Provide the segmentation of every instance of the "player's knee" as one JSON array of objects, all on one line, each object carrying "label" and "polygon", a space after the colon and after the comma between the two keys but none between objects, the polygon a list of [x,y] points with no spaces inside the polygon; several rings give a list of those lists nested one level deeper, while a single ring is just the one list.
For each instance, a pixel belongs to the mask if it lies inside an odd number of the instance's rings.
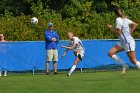
[{"label": "player's knee", "polygon": [[58,63],[56,62],[58,61],[53,61],[54,64]]},{"label": "player's knee", "polygon": [[46,63],[50,63],[50,61],[46,61]]},{"label": "player's knee", "polygon": [[76,50],[73,52],[76,54],[79,52]]},{"label": "player's knee", "polygon": [[111,51],[109,51],[108,54],[108,56],[112,57],[115,53]]},{"label": "player's knee", "polygon": [[73,52],[75,56],[77,55],[78,51],[76,50]]}]

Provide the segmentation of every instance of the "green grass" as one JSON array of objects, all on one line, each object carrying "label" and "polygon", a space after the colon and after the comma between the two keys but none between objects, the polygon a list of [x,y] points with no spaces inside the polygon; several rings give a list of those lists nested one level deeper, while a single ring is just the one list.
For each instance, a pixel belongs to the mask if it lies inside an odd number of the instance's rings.
[{"label": "green grass", "polygon": [[49,75],[50,76],[42,75],[35,75],[33,76],[28,74],[28,75],[23,74],[19,75],[15,74],[16,75],[10,75],[6,77],[0,77],[0,93],[140,93],[140,71],[138,70],[130,70],[124,75],[120,75],[120,72],[118,71],[101,72],[85,73],[81,74],[78,72],[74,73],[69,77],[66,76],[66,74],[59,74],[54,76],[53,74]]}]

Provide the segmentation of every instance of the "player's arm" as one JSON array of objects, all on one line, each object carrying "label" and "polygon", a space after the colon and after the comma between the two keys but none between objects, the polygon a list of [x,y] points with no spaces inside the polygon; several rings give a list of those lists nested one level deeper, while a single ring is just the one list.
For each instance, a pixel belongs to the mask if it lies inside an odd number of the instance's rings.
[{"label": "player's arm", "polygon": [[59,37],[56,31],[56,36],[55,36],[57,43],[59,41]]},{"label": "player's arm", "polygon": [[63,46],[62,44],[61,48],[66,48],[68,50],[73,50],[75,48],[76,44],[74,43],[73,42],[72,47],[67,46]]},{"label": "player's arm", "polygon": [[136,29],[138,25],[137,23],[133,22],[129,25],[131,25],[131,33],[133,33]]},{"label": "player's arm", "polygon": [[113,28],[112,25],[107,25],[107,28],[112,32],[118,35],[122,34],[121,33],[121,29],[117,28]]},{"label": "player's arm", "polygon": [[121,28],[122,30],[122,26],[123,24],[122,19],[118,18],[116,18],[115,25],[115,27],[112,27],[112,25],[107,25],[107,28],[114,33],[118,35],[120,35],[122,31]]},{"label": "player's arm", "polygon": [[55,37],[51,39],[53,40],[51,41],[58,42],[59,42],[59,37],[56,31],[55,33]]},{"label": "player's arm", "polygon": [[66,49],[61,57],[62,58],[67,54],[68,50],[69,49]]},{"label": "player's arm", "polygon": [[[66,55],[69,50],[67,49],[66,49],[61,57],[62,58]],[[68,47],[70,46],[68,42],[67,48]],[[63,48],[63,46],[60,47]]]},{"label": "player's arm", "polygon": [[45,34],[44,33],[46,41],[53,41],[53,39],[46,31]]}]

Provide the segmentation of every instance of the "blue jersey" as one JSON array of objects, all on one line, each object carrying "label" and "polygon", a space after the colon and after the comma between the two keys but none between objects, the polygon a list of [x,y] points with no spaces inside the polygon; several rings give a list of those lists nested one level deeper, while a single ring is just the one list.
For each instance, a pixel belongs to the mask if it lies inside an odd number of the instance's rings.
[{"label": "blue jersey", "polygon": [[[56,31],[54,30],[51,31],[47,29],[45,32],[45,44],[46,50],[55,49],[57,49],[57,44],[59,40],[59,37]],[[56,38],[56,41],[52,41],[52,38]]]}]

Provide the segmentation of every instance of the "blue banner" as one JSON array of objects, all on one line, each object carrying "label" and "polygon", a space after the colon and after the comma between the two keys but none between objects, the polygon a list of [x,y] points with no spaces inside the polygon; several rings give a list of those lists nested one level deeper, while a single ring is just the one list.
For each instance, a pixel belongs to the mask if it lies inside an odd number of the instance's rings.
[{"label": "blue banner", "polygon": [[[1,42],[0,45],[0,70],[16,71],[33,70],[45,70],[46,57],[45,42],[43,41],[31,41],[27,42]],[[79,63],[77,66],[77,68],[95,68],[103,66],[114,65],[118,65],[117,63],[108,56],[108,52],[112,46],[113,46],[119,41],[117,40],[82,40],[84,46],[86,51],[84,56],[83,61],[79,62]],[[73,51],[69,51],[63,59],[60,58],[65,50],[65,49],[60,48],[60,45],[66,45],[67,43],[67,41],[60,41],[58,45],[59,58],[58,65],[58,69],[68,69],[73,65],[75,58]],[[130,61],[125,52],[120,52],[122,53],[118,53],[118,54],[124,62],[125,63],[132,67],[134,67],[134,66]],[[140,53],[140,40],[136,40],[136,56],[139,61],[140,59],[140,55],[137,53]],[[50,69],[53,69],[53,66],[51,61],[50,64]]]}]

